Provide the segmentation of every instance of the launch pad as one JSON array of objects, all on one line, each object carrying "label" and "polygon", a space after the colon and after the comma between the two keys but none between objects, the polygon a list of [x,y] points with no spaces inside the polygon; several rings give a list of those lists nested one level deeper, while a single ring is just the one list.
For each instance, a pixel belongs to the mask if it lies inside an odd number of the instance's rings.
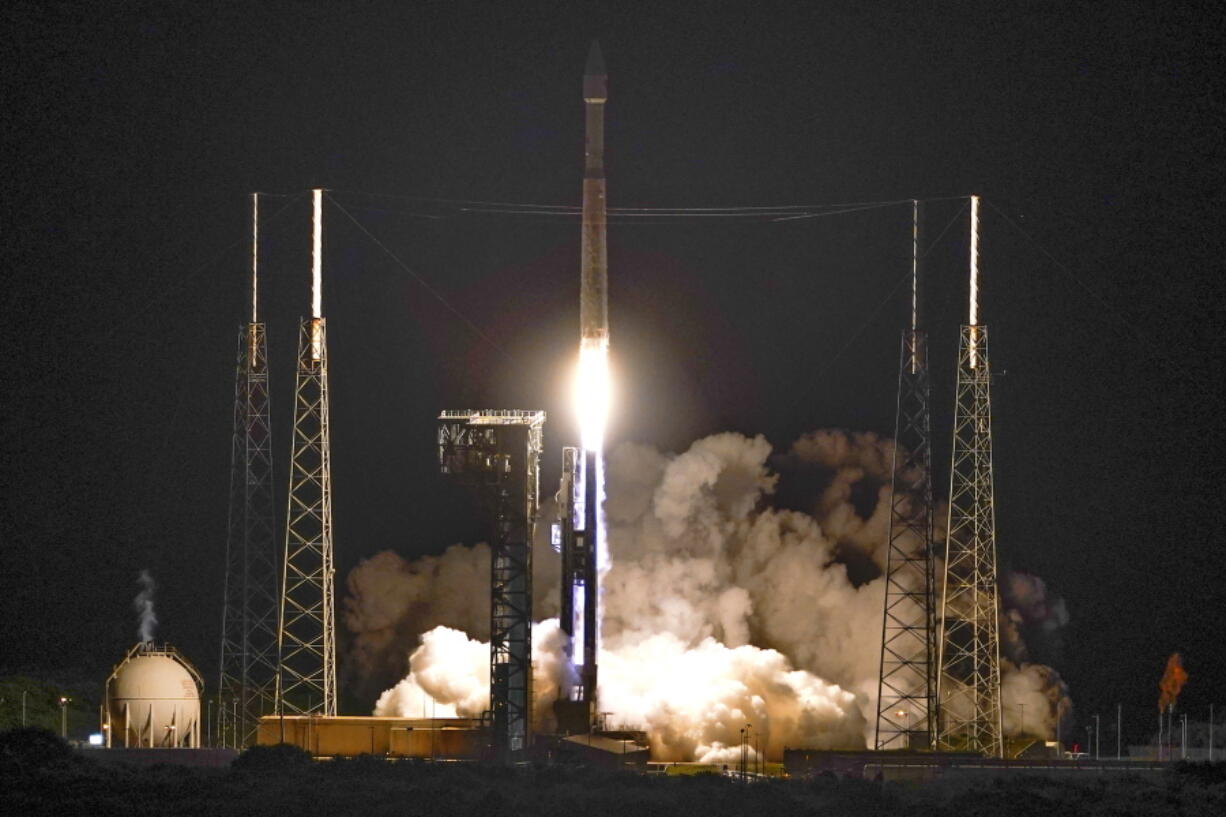
[{"label": "launch pad", "polygon": [[[288,517],[281,579],[274,696],[277,737],[321,754],[361,751],[392,756],[421,756],[420,735],[447,732],[443,757],[523,759],[534,742],[532,541],[539,510],[539,470],[545,412],[533,410],[444,410],[438,417],[438,468],[475,493],[490,546],[489,710],[479,719],[434,720],[337,717],[327,347],[322,305],[322,189],[314,191],[312,316],[301,323]],[[998,758],[1003,754],[995,583],[995,550],[986,328],[978,317],[978,197],[972,197],[971,306],[960,362],[951,501],[942,583],[937,583],[927,332],[919,323],[919,201],[913,203],[911,325],[903,332],[885,566],[885,596],[874,730],[868,741],[877,749],[959,751],[967,746]],[[564,753],[572,746],[628,745],[601,726],[598,663],[601,647],[602,583],[610,565],[603,521],[605,432],[610,402],[606,187],[603,151],[607,78],[599,48],[593,44],[584,74],[585,136],[580,263],[580,329],[575,396],[580,445],[564,446],[554,543],[560,556],[559,627],[564,636],[553,734],[540,738]],[[226,700],[245,699],[258,680],[253,669],[228,670]],[[235,636],[231,664],[238,668],[251,646]],[[243,587],[250,567],[233,557],[232,578]],[[240,452],[238,431],[252,425],[245,406],[236,420],[235,450]],[[252,611],[235,606],[225,621],[245,623]],[[259,720],[259,742],[270,740],[270,717]],[[725,740],[709,738],[711,754],[727,749]],[[230,729],[237,744],[251,717]],[[252,340],[248,361],[266,359]],[[252,501],[245,495],[235,506],[248,515]],[[854,745],[843,734],[832,745]],[[968,608],[967,596],[987,601]],[[256,423],[265,441],[267,421]]]}]

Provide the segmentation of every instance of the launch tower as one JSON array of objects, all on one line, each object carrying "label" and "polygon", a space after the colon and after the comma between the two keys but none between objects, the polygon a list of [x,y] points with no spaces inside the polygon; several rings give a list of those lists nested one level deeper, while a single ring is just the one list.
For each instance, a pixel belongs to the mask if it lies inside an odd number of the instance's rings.
[{"label": "launch tower", "polygon": [[276,692],[277,714],[316,714],[334,717],[337,713],[334,608],[334,583],[330,459],[329,408],[326,326],[322,313],[322,190],[313,190],[313,286],[312,317],[301,322],[295,395],[293,437],[277,643],[278,665]]},{"label": "launch tower", "polygon": [[539,464],[545,415],[544,411],[502,410],[489,411],[448,410],[439,415],[438,452],[441,471],[460,480],[476,492],[487,517],[491,555],[490,684],[494,754],[504,760],[530,746],[532,733],[532,541],[538,506]]},{"label": "launch tower", "polygon": [[224,592],[217,725],[218,742],[223,746],[237,748],[253,744],[260,716],[272,713],[275,704],[277,586],[269,389],[265,324],[258,321],[258,194],[252,196],[251,322],[239,328],[232,444],[229,519]]},{"label": "launch tower", "polygon": [[990,371],[987,326],[979,324],[979,198],[971,196],[970,298],[969,323],[961,327],[958,363],[939,655],[938,698],[940,713],[937,749],[979,751],[991,757],[1004,757],[1000,683],[998,601],[991,429]]},{"label": "launch tower", "polygon": [[912,294],[910,327],[902,333],[892,471],[890,524],[888,529],[886,579],[875,746],[879,750],[931,748],[936,726],[935,689],[936,685],[935,610],[932,542],[934,513],[931,470],[930,389],[926,332],[919,328],[920,202],[912,201]]}]

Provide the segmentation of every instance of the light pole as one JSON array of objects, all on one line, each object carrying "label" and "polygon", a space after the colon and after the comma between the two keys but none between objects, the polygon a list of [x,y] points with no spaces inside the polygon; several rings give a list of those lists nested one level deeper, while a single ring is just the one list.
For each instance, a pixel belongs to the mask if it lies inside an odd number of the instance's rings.
[{"label": "light pole", "polygon": [[61,696],[59,699],[59,703],[61,710],[61,737],[66,739],[67,735],[67,705],[71,699],[65,696]]},{"label": "light pole", "polygon": [[741,728],[739,731],[740,739],[739,750],[740,750],[738,766],[738,775],[742,782],[744,782],[745,748],[745,729]]},{"label": "light pole", "polygon": [[1101,750],[1100,727],[1100,718],[1098,714],[1094,714],[1095,728],[1095,760],[1101,760]]},{"label": "light pole", "polygon": [[1092,727],[1088,725],[1085,728],[1087,739],[1086,754],[1089,755],[1089,750],[1091,745],[1092,735]]},{"label": "light pole", "polygon": [[22,725],[24,728],[27,724],[27,709],[26,705],[27,691],[23,689],[22,694]]},{"label": "light pole", "polygon": [[1122,704],[1117,704],[1117,761],[1122,760]]},{"label": "light pole", "polygon": [[1209,722],[1208,745],[1208,758],[1209,762],[1213,762],[1213,751],[1214,747],[1213,740],[1214,712],[1214,707],[1212,702],[1209,707]]}]

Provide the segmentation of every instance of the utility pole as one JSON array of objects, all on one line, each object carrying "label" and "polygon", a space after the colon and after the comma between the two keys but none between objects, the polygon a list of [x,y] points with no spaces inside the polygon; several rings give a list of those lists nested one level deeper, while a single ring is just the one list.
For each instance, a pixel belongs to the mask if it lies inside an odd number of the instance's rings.
[{"label": "utility pole", "polygon": [[61,711],[61,737],[65,739],[67,738],[67,705],[71,699],[65,696],[61,696],[59,699],[59,703]]}]

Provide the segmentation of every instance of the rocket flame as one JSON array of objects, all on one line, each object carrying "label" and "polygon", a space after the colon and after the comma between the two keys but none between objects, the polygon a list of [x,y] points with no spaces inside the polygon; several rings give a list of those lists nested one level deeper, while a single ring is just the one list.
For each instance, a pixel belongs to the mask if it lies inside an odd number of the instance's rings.
[{"label": "rocket flame", "polygon": [[1159,703],[1159,711],[1166,711],[1174,706],[1182,688],[1188,679],[1188,674],[1182,665],[1182,659],[1180,653],[1174,653],[1168,659],[1164,673],[1159,685],[1161,692]]},{"label": "rocket flame", "polygon": [[611,393],[607,340],[602,338],[584,338],[581,343],[578,370],[574,385],[574,399],[579,422],[582,448],[587,451],[601,451],[603,446],[603,438],[608,418]]}]

